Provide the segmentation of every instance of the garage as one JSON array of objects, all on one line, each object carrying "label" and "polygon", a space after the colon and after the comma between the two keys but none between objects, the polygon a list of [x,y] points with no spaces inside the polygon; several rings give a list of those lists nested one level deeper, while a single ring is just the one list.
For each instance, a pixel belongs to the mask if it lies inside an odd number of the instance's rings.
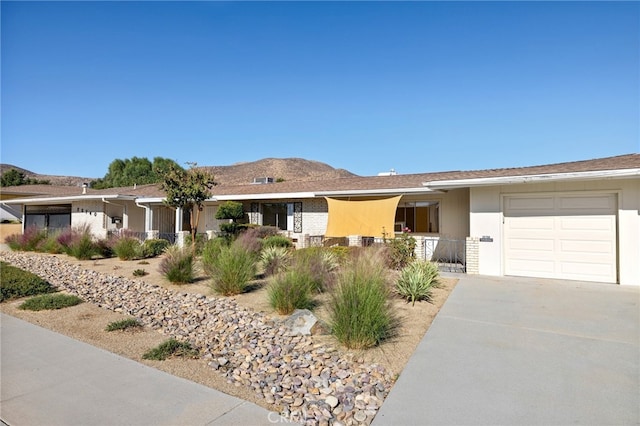
[{"label": "garage", "polygon": [[618,279],[617,266],[617,195],[612,193],[561,193],[559,194],[534,194],[505,196],[503,205],[504,221],[504,275],[563,279],[616,283]]}]

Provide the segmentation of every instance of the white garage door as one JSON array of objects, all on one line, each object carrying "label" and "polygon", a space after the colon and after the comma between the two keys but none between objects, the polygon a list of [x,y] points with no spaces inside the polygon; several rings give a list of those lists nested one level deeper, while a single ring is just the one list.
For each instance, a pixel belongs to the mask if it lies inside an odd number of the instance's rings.
[{"label": "white garage door", "polygon": [[617,198],[615,194],[567,195],[529,196],[510,196],[505,198],[504,208],[505,266],[505,275],[537,277],[607,282],[617,283],[617,263],[616,222]]}]

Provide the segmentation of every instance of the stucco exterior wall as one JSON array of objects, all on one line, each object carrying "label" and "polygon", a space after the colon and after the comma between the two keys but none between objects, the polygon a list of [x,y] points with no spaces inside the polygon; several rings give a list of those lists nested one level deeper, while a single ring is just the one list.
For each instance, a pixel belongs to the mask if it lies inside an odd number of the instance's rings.
[{"label": "stucco exterior wall", "polygon": [[107,234],[106,225],[106,215],[105,215],[103,202],[99,200],[88,200],[84,201],[72,202],[71,221],[71,225],[73,228],[86,226],[90,228],[93,235],[97,238],[106,238]]},{"label": "stucco exterior wall", "polygon": [[504,255],[503,228],[503,199],[505,195],[516,194],[582,192],[586,191],[616,193],[618,198],[618,260],[619,282],[623,285],[640,285],[640,179],[607,179],[609,180],[569,182],[539,183],[472,188],[470,192],[470,236],[480,238],[484,236],[492,238],[493,242],[480,241],[478,250],[479,264],[478,273],[488,275],[502,275],[504,270],[503,259]]}]

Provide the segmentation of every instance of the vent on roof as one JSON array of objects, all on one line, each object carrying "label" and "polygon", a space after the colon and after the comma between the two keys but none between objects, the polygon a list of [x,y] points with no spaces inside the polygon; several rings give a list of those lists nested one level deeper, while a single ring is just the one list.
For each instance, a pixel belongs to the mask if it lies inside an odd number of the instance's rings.
[{"label": "vent on roof", "polygon": [[390,171],[386,172],[382,172],[378,173],[378,176],[393,176],[397,174],[398,173],[394,170],[396,169],[391,168]]},{"label": "vent on roof", "polygon": [[272,177],[257,177],[259,178],[254,178],[252,183],[255,184],[263,184],[272,183],[274,182],[274,178]]}]

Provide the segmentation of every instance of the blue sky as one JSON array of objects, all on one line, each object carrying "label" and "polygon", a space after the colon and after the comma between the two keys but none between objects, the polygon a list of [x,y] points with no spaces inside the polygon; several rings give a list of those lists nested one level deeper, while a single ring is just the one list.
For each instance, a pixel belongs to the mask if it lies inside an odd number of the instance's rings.
[{"label": "blue sky", "polygon": [[204,165],[224,165],[270,157],[314,159],[365,176],[395,168],[400,173],[515,167],[585,159],[640,152],[640,2],[90,2],[1,2],[1,161],[44,174],[102,177],[112,159],[157,156]]}]

